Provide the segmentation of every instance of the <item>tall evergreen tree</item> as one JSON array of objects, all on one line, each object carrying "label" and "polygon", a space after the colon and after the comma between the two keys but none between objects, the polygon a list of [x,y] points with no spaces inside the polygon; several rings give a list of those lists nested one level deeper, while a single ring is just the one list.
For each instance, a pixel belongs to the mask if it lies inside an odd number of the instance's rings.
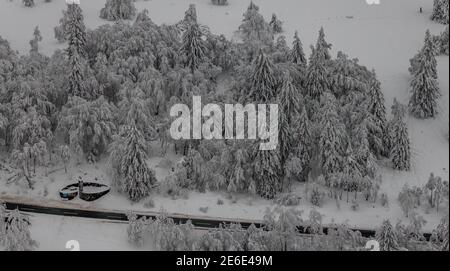
[{"label": "tall evergreen tree", "polygon": [[391,131],[390,130],[391,135],[390,137],[391,141],[391,151],[390,153],[391,159],[394,169],[401,170],[409,171],[411,167],[410,161],[411,159],[410,147],[410,143],[408,131],[406,124],[403,117],[401,113],[396,113],[399,115],[395,116],[390,127]]},{"label": "tall evergreen tree", "polygon": [[267,151],[263,150],[259,150],[259,144],[255,145],[254,161],[253,178],[256,182],[257,194],[264,198],[271,199],[275,197],[277,193],[281,191],[282,187],[282,183],[280,174],[282,169],[281,165],[280,156],[278,150],[273,150]]},{"label": "tall evergreen tree", "polygon": [[331,56],[329,52],[332,46],[333,45],[325,41],[325,33],[323,27],[322,27],[319,32],[319,36],[316,44],[315,51],[316,51],[319,58],[326,61],[331,60]]},{"label": "tall evergreen tree", "polygon": [[281,33],[283,32],[282,23],[277,17],[275,13],[274,15],[273,13],[271,21],[269,23],[270,27],[271,27],[273,32],[276,33]]},{"label": "tall evergreen tree", "polygon": [[416,63],[416,66],[414,70],[413,79],[411,82],[412,94],[409,103],[410,110],[413,115],[418,118],[433,118],[437,113],[437,106],[438,108],[437,99],[441,96],[438,85],[437,76],[437,62],[434,53],[434,47],[430,32],[427,29],[424,48],[422,50]]},{"label": "tall evergreen tree", "polygon": [[313,99],[319,100],[323,93],[329,89],[329,84],[328,73],[325,61],[325,59],[319,55],[319,51],[313,48],[312,53],[307,71],[305,82],[305,87],[307,94]]},{"label": "tall evergreen tree", "polygon": [[111,21],[124,20],[131,19],[136,13],[136,9],[134,5],[133,0],[107,0],[106,4],[105,2],[105,7],[101,9],[100,14],[100,18],[105,19]]},{"label": "tall evergreen tree", "polygon": [[112,168],[117,172],[115,172],[116,184],[119,186],[120,190],[128,195],[129,199],[136,202],[149,195],[153,186],[157,181],[153,171],[149,167],[147,163],[148,155],[145,140],[143,135],[134,124],[129,125],[131,126],[125,126],[121,133],[121,137],[117,138],[113,144],[110,159]]},{"label": "tall evergreen tree", "polygon": [[33,38],[34,39],[30,40],[30,44],[31,50],[30,48],[30,53],[38,53],[39,51],[39,42],[41,42],[43,38],[42,39],[41,33],[38,26],[36,26],[34,30],[33,37]]},{"label": "tall evergreen tree", "polygon": [[251,88],[249,93],[248,98],[251,102],[268,102],[272,101],[277,97],[276,92],[275,66],[266,54],[261,50],[260,50],[259,54],[253,63],[253,72],[251,78]]},{"label": "tall evergreen tree", "polygon": [[375,155],[386,155],[386,149],[383,142],[384,135],[387,131],[386,130],[386,123],[387,125],[386,114],[385,101],[384,96],[381,90],[380,83],[375,76],[375,71],[374,76],[371,80],[369,84],[368,93],[368,112],[372,115],[373,125],[375,126],[370,132],[373,136],[370,142],[370,146]]},{"label": "tall evergreen tree", "polygon": [[85,55],[86,32],[81,8],[78,4],[68,4],[67,17],[68,15],[67,35],[68,47],[66,51],[68,58],[68,63],[70,68],[68,77],[69,83],[69,87],[68,91],[69,95],[81,97],[88,99],[91,96],[88,92],[84,79],[84,68],[83,66],[87,64],[84,59]]},{"label": "tall evergreen tree", "polygon": [[286,73],[283,78],[283,80],[279,94],[279,101],[281,109],[286,115],[288,124],[291,125],[293,124],[293,121],[300,112],[301,108],[301,102],[302,96],[300,92],[292,83],[290,76]]},{"label": "tall evergreen tree", "polygon": [[346,139],[346,133],[344,125],[343,125],[337,112],[337,104],[336,100],[332,94],[326,94],[323,99],[322,113],[321,117],[320,126],[319,151],[322,170],[325,176],[328,177],[335,173],[342,171],[342,157],[343,157]]},{"label": "tall evergreen tree", "polygon": [[195,71],[204,60],[205,56],[205,47],[203,43],[202,36],[202,31],[197,23],[192,22],[186,25],[186,29],[182,36],[183,43],[182,44],[181,51],[185,57],[185,66],[190,68],[192,72]]},{"label": "tall evergreen tree", "polygon": [[380,245],[380,250],[383,251],[394,251],[398,249],[398,244],[397,235],[394,228],[390,222],[389,220],[385,220],[381,226],[376,233],[376,238]]},{"label": "tall evergreen tree", "polygon": [[306,68],[307,66],[307,60],[305,56],[305,54],[303,50],[303,46],[301,41],[298,35],[298,31],[296,31],[294,37],[293,46],[290,55],[290,59],[293,63],[298,65],[302,67],[302,68]]},{"label": "tall evergreen tree", "polygon": [[311,153],[312,147],[314,143],[312,137],[311,124],[307,114],[306,108],[303,105],[301,112],[297,121],[295,122],[296,126],[296,131],[294,135],[297,140],[296,141],[297,144],[294,146],[296,155],[301,161],[301,166],[302,172],[301,176],[300,181],[306,182],[308,180],[308,176],[311,169]]}]

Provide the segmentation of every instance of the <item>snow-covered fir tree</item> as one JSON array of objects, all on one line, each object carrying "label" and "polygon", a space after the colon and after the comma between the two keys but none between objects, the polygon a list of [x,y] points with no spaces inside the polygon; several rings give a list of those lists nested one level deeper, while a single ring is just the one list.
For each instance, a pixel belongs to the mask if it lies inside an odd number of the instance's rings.
[{"label": "snow-covered fir tree", "polygon": [[184,56],[185,60],[185,66],[191,69],[192,73],[193,72],[198,69],[199,65],[205,60],[205,51],[206,49],[202,39],[203,34],[199,26],[195,21],[186,25],[186,29],[183,33],[182,38],[183,44],[182,42],[181,52]]},{"label": "snow-covered fir tree", "polygon": [[376,238],[380,245],[380,250],[383,251],[394,251],[399,249],[398,244],[397,235],[395,229],[392,225],[389,220],[385,220],[377,231],[376,234]]},{"label": "snow-covered fir tree", "polygon": [[67,14],[68,18],[67,33],[68,48],[65,50],[68,57],[69,71],[68,82],[69,80],[68,89],[69,95],[81,97],[87,99],[91,99],[91,94],[85,84],[85,67],[87,63],[85,61],[85,53],[86,33],[82,11],[79,5],[75,4],[68,4]]},{"label": "snow-covered fir tree", "polygon": [[434,0],[433,10],[431,18],[433,20],[443,24],[449,24],[449,0]]},{"label": "snow-covered fir tree", "polygon": [[290,53],[290,59],[293,63],[298,65],[302,68],[305,69],[307,66],[307,60],[305,56],[305,54],[303,50],[303,46],[298,34],[298,31],[296,31],[294,37],[293,45],[292,49]]},{"label": "snow-covered fir tree", "polygon": [[135,16],[136,12],[136,9],[133,2],[135,0],[106,0],[105,7],[101,9],[100,14],[100,18],[105,19],[110,21],[125,20],[131,19]]},{"label": "snow-covered fir tree", "polygon": [[316,43],[315,50],[319,58],[326,61],[331,60],[331,56],[329,52],[332,46],[332,44],[328,43],[325,39],[325,33],[323,27],[322,27],[319,32],[319,36],[317,41]]},{"label": "snow-covered fir tree", "polygon": [[320,158],[322,170],[325,176],[328,178],[333,174],[341,171],[342,167],[345,144],[347,140],[347,136],[344,125],[342,123],[340,117],[337,112],[337,104],[336,100],[332,94],[328,93],[323,96],[322,107],[323,112],[321,114],[320,126],[319,147]]},{"label": "snow-covered fir tree", "polygon": [[381,90],[380,82],[376,78],[373,70],[374,78],[370,80],[368,91],[368,106],[367,110],[372,116],[371,118],[373,127],[370,132],[373,136],[370,141],[370,146],[375,155],[383,155],[387,156],[386,149],[383,140],[385,133],[387,133],[386,128],[387,123],[386,116],[386,111],[384,95]]},{"label": "snow-covered fir tree", "polygon": [[293,121],[299,114],[302,107],[301,105],[302,101],[302,95],[298,89],[293,85],[292,80],[287,72],[283,77],[283,80],[279,92],[279,96],[280,110],[284,111],[286,115],[288,124],[291,126],[293,125]]},{"label": "snow-covered fir tree", "polygon": [[153,186],[156,182],[156,178],[154,173],[147,163],[148,156],[146,142],[144,137],[133,122],[128,126],[123,126],[120,135],[116,138],[111,147],[110,160],[110,165],[114,172],[115,183],[119,190],[127,195],[129,199],[136,202],[149,195]]},{"label": "snow-covered fir tree", "polygon": [[282,187],[282,180],[281,176],[282,171],[282,167],[278,150],[271,150],[267,151],[263,150],[259,150],[259,142],[254,147],[255,150],[253,155],[254,159],[253,166],[253,178],[256,183],[256,190],[257,194],[264,198],[272,199],[281,191]]},{"label": "snow-covered fir tree", "polygon": [[413,79],[411,82],[412,94],[409,103],[410,110],[413,115],[418,118],[431,118],[436,116],[438,106],[437,99],[441,96],[438,84],[436,69],[437,63],[434,53],[434,47],[430,32],[428,30],[426,34],[424,47],[419,55],[419,59],[417,60],[413,75]]},{"label": "snow-covered fir tree", "polygon": [[252,1],[247,10],[244,14],[244,18],[242,23],[239,27],[239,30],[245,43],[249,43],[256,42],[265,45],[272,43],[274,37],[273,32],[269,24],[265,20],[263,16],[259,12],[259,8]]},{"label": "snow-covered fir tree", "polygon": [[314,99],[319,100],[323,93],[329,90],[329,82],[327,69],[325,59],[319,55],[319,51],[313,48],[312,49],[312,54],[309,61],[309,65],[306,72],[305,87],[306,93],[310,98]]},{"label": "snow-covered fir tree", "polygon": [[273,32],[278,34],[283,32],[283,26],[282,28],[283,23],[277,18],[276,14],[273,14],[272,17],[271,21],[269,23],[270,27],[271,27]]},{"label": "snow-covered fir tree", "polygon": [[409,171],[411,167],[411,158],[410,141],[407,126],[401,113],[397,113],[398,115],[394,117],[393,121],[389,128],[390,128],[390,135],[391,143],[390,141],[391,149],[390,156],[394,169],[400,170]]},{"label": "snow-covered fir tree", "polygon": [[311,127],[311,123],[308,117],[307,112],[305,107],[303,106],[300,114],[298,118],[295,122],[295,131],[294,138],[297,138],[295,146],[294,144],[295,152],[296,156],[300,159],[301,163],[301,175],[299,181],[304,182],[308,181],[308,176],[311,169],[311,153],[313,142]]},{"label": "snow-covered fir tree", "polygon": [[39,42],[41,42],[43,38],[42,39],[41,33],[38,26],[36,26],[33,33],[33,39],[29,41],[30,45],[31,49],[30,48],[30,53],[38,53],[39,51]]},{"label": "snow-covered fir tree", "polygon": [[17,209],[12,211],[7,214],[5,219],[3,233],[3,241],[0,237],[0,244],[8,251],[32,251],[37,247],[37,243],[31,238],[30,228],[30,223],[28,218],[22,214]]},{"label": "snow-covered fir tree", "polygon": [[275,66],[270,59],[261,49],[258,56],[254,61],[252,66],[253,70],[251,77],[251,86],[250,91],[247,96],[248,101],[255,102],[266,102],[273,101],[277,96],[276,89]]}]

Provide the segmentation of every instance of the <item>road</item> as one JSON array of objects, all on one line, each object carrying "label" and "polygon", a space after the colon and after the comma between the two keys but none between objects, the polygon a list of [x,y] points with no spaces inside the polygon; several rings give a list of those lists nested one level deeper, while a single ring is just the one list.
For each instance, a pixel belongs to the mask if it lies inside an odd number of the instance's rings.
[{"label": "road", "polygon": [[[128,222],[127,214],[123,212],[80,209],[28,204],[16,202],[4,201],[7,210],[13,210],[18,209],[23,212],[43,214],[63,216],[86,218]],[[256,221],[232,220],[211,218],[207,217],[186,216],[177,214],[172,215],[168,214],[167,217],[171,218],[176,223],[184,223],[191,221],[194,227],[208,229],[218,228],[222,224],[235,224],[239,223],[245,229],[253,224],[257,227],[263,226],[262,222]],[[375,235],[375,231],[366,229],[351,229],[360,232],[363,237],[368,238],[373,238]],[[145,217],[148,219],[154,219],[161,213],[135,213],[139,217]],[[301,226],[298,228],[300,233],[308,234],[309,233]],[[428,241],[431,236],[430,233],[423,234]],[[324,232],[326,235],[331,228],[327,227],[324,227]]]}]

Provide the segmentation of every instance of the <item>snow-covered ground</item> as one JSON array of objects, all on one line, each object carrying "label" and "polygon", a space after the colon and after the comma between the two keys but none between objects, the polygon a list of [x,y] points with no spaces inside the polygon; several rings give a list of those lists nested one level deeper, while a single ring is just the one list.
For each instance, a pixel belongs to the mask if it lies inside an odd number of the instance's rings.
[{"label": "snow-covered ground", "polygon": [[[68,251],[72,248],[66,248],[66,243],[73,240],[78,242],[80,251],[110,251],[137,250],[137,248],[128,243],[126,231],[127,223],[117,223],[106,221],[78,218],[63,217],[39,214],[31,214],[30,219],[31,225],[30,229],[32,238],[38,242],[37,250],[50,251]],[[151,247],[142,247],[143,250],[151,250]]]},{"label": "snow-covered ground", "polygon": [[[445,27],[429,20],[432,7],[432,0],[381,0],[381,5],[368,5],[365,0],[254,0],[267,20],[275,12],[284,23],[285,33],[289,42],[297,29],[308,55],[310,44],[315,43],[320,26],[324,27],[327,41],[333,44],[333,55],[340,51],[359,59],[361,64],[376,70],[386,99],[386,107],[390,109],[394,96],[406,104],[409,96],[409,60],[422,45],[426,29],[430,29],[433,34],[439,34]],[[449,180],[449,144],[448,140],[449,120],[449,58],[440,56],[438,60],[440,88],[443,96],[440,100],[441,113],[436,119],[423,121],[409,118],[408,124],[412,146],[413,166],[411,172],[404,173],[382,168],[383,180],[381,191],[389,195],[390,204],[388,208],[361,202],[360,210],[355,212],[345,203],[338,209],[334,201],[330,200],[318,211],[326,216],[325,221],[347,222],[358,227],[373,228],[379,225],[383,219],[388,218],[395,222],[405,218],[396,201],[399,192],[404,184],[424,186],[431,172],[445,180]],[[64,47],[53,38],[53,29],[57,24],[65,5],[63,0],[55,0],[50,3],[38,0],[35,8],[24,8],[19,1],[0,0],[0,35],[11,42],[12,47],[23,53],[27,53],[34,26],[39,25],[44,39],[40,46],[45,54],[51,54],[55,49]],[[152,0],[135,2],[136,7],[140,10],[147,8],[150,16],[156,24],[179,22],[190,3],[195,3],[200,23],[208,25],[212,32],[224,34],[231,39],[238,27],[249,1],[229,0],[229,6],[220,7],[212,5],[209,0]],[[266,208],[272,206],[272,202],[243,195],[237,195],[237,201],[227,200],[225,194],[191,192],[188,199],[173,200],[154,195],[155,206],[152,210],[157,211],[163,208],[170,213],[183,213],[234,218],[260,219]],[[7,186],[0,179],[0,194],[14,194],[57,199],[59,189],[83,172],[108,184],[108,179],[103,164],[93,165],[84,165],[71,169],[71,173],[67,175],[60,171],[38,180],[36,190],[32,191],[13,185]],[[124,197],[114,192],[89,206],[125,210],[146,210],[144,202],[133,205]],[[98,15],[106,0],[86,0],[81,2],[87,26],[93,28],[105,23]],[[442,215],[448,212],[448,206],[437,215],[435,211],[420,210],[428,223],[425,228],[429,230],[434,228]],[[162,158],[155,157],[149,162],[154,166],[160,181],[170,170],[155,167]],[[300,207],[307,215],[312,206],[303,199]],[[295,187],[299,196],[303,196],[302,185]],[[199,207],[209,207],[207,215],[201,212]],[[216,205],[219,198],[225,201],[225,205]],[[424,8],[424,13],[419,13],[420,6]],[[79,204],[89,204],[75,200]]]}]

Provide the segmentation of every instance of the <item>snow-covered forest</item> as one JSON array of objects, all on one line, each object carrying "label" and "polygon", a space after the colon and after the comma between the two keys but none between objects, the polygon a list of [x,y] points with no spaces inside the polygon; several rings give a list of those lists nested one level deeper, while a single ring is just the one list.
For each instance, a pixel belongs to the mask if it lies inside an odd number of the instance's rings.
[{"label": "snow-covered forest", "polygon": [[[76,1],[0,0],[0,251],[40,249],[33,232],[33,219],[18,211],[5,211],[1,202],[12,199],[44,204],[59,199],[59,189],[79,180],[99,182],[112,188],[111,193],[96,202],[84,202],[79,199],[62,204],[87,208],[139,212],[152,211],[162,214],[155,220],[139,219],[131,212],[127,231],[122,234],[136,248],[148,245],[157,250],[363,250],[368,240],[350,229],[374,229],[381,250],[448,250],[449,190],[449,129],[448,108],[449,0],[399,0],[370,7],[365,1],[346,0],[335,9],[316,1],[280,1],[279,5],[298,9],[310,5],[313,12],[301,19],[268,1],[229,1],[213,0],[179,1],[171,6],[163,1],[103,0]],[[275,104],[279,106],[278,147],[274,150],[259,150],[260,140],[173,139],[169,131],[174,118],[169,112],[174,104],[186,104],[192,109],[193,96],[201,96],[203,104]],[[262,221],[265,227],[244,229],[238,224],[224,226],[199,235],[190,223],[178,225],[165,216],[170,213]],[[23,18],[27,22],[13,31],[7,25]],[[303,226],[312,237],[305,239],[296,227]],[[52,21],[33,20],[43,14],[53,17]],[[424,233],[431,233],[431,238],[425,240]],[[335,229],[324,233],[324,226]]]}]

